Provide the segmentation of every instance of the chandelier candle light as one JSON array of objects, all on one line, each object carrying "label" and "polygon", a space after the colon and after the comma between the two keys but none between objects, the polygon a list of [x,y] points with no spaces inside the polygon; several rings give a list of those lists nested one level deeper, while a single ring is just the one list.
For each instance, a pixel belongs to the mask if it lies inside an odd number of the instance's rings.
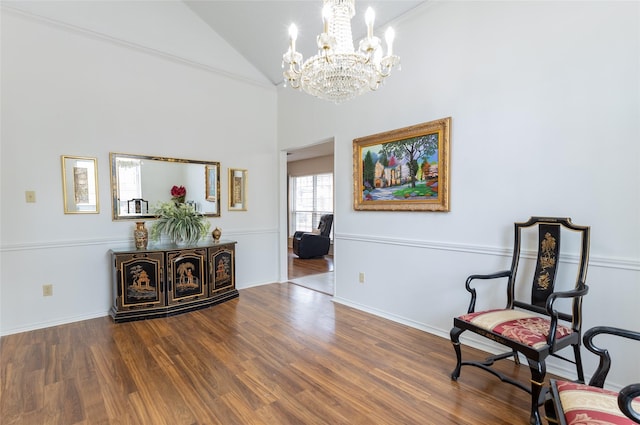
[{"label": "chandelier candle light", "polygon": [[383,56],[380,39],[373,35],[374,11],[369,7],[366,12],[365,17],[367,28],[367,36],[360,42],[358,51],[354,51],[351,27],[351,20],[355,13],[354,0],[324,0],[323,15],[323,32],[317,36],[318,54],[303,62],[302,54],[296,51],[297,27],[293,24],[289,27],[290,45],[288,50],[283,56],[283,69],[287,63],[289,68],[284,71],[285,83],[289,83],[294,89],[301,89],[314,96],[337,103],[351,99],[366,92],[377,90],[386,77],[390,76],[392,68],[400,66],[400,58],[392,53],[395,34],[392,28],[388,28],[385,34],[385,39],[387,46],[387,55]]}]

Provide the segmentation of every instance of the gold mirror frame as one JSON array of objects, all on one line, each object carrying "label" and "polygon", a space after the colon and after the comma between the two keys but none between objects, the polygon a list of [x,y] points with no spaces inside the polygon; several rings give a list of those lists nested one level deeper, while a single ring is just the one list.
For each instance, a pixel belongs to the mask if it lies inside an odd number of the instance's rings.
[{"label": "gold mirror frame", "polygon": [[[182,201],[193,206],[207,217],[220,217],[220,162],[207,161],[110,152],[111,174],[112,220],[129,220],[154,219],[153,209],[158,203],[172,201],[171,190],[173,186],[182,186],[186,188],[186,196]],[[124,184],[121,184],[119,170],[122,170],[127,162],[129,167],[135,167],[137,178],[135,184],[137,191],[137,195],[129,194],[120,199],[120,193],[125,191]]]},{"label": "gold mirror frame", "polygon": [[248,171],[245,169],[238,169],[228,168],[229,192],[228,209],[231,211],[247,211],[247,177]]},{"label": "gold mirror frame", "polygon": [[99,202],[97,158],[91,157],[61,155],[63,195],[64,214],[95,214],[99,213]]}]

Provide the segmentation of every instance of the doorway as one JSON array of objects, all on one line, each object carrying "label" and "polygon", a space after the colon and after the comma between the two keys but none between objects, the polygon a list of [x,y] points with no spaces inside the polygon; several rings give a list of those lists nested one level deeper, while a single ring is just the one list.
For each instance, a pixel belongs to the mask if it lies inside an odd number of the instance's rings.
[{"label": "doorway", "polygon": [[[329,253],[325,256],[307,259],[300,259],[293,253],[292,244],[292,236],[295,231],[313,231],[317,226],[320,215],[328,213],[334,214],[333,170],[334,166],[334,143],[332,139],[327,141],[286,152],[286,171],[284,181],[286,196],[285,218],[287,257],[286,280],[294,284],[319,292],[333,296],[335,291],[333,243],[330,248]],[[327,192],[327,183],[330,179],[330,190]]]},{"label": "doorway", "polygon": [[297,285],[333,296],[334,294],[334,278],[333,255],[326,255],[322,257],[307,259],[301,259],[296,256],[290,247],[288,250],[288,281]]}]

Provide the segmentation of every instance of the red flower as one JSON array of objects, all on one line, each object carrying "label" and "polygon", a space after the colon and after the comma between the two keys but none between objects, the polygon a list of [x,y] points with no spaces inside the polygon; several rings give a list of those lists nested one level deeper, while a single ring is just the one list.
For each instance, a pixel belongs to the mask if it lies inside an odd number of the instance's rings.
[{"label": "red flower", "polygon": [[171,196],[174,197],[184,197],[186,194],[186,190],[184,186],[176,186],[174,185],[171,190]]}]

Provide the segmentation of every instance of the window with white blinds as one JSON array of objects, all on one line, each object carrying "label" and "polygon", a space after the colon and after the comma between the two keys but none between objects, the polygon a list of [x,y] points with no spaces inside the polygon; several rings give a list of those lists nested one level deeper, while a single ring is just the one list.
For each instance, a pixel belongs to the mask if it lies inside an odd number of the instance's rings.
[{"label": "window with white blinds", "polygon": [[333,214],[333,176],[331,173],[314,175],[294,177],[290,177],[290,187],[291,193],[290,200],[291,204],[290,231],[291,236],[296,231],[305,231],[309,232],[317,228],[321,216],[325,214]]}]

